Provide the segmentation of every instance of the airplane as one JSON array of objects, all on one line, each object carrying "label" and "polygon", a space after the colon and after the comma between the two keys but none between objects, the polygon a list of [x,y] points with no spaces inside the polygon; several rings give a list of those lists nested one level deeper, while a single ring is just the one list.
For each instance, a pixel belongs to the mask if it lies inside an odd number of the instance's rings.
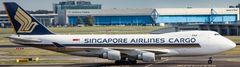
[{"label": "airplane", "polygon": [[236,44],[232,41],[222,36],[218,33],[213,31],[202,31],[198,30],[194,31],[185,31],[175,32],[160,34],[90,34],[72,35],[56,34],[52,32],[46,27],[39,22],[27,12],[16,3],[14,2],[4,2],[4,6],[14,28],[16,34],[7,37],[11,42],[22,45],[30,46],[62,53],[79,56],[93,57],[97,57],[115,61],[115,64],[137,64],[138,61],[142,61],[148,63],[156,62],[156,58],[160,58],[159,61],[163,57],[179,57],[202,56],[210,56],[207,62],[212,65],[212,55],[216,54],[235,48]]}]

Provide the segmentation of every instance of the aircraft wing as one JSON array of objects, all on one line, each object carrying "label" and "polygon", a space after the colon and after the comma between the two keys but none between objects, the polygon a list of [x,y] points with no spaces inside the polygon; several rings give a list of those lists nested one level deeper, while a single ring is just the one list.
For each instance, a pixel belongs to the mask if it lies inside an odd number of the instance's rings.
[{"label": "aircraft wing", "polygon": [[142,51],[151,52],[157,54],[167,54],[169,51],[166,49],[143,49],[129,48],[113,48],[113,50],[126,51],[127,52],[134,51],[139,50],[137,51]]},{"label": "aircraft wing", "polygon": [[[170,51],[167,49],[143,49],[129,48],[106,48],[109,49],[116,50],[124,53],[128,53],[134,51],[143,51],[155,53],[156,55],[163,54],[168,54]],[[96,50],[100,50],[105,48],[101,47],[82,47],[73,46],[69,47],[64,47],[67,49],[74,49],[82,51]]]},{"label": "aircraft wing", "polygon": [[67,49],[74,49],[82,51],[85,50],[83,51],[95,50],[110,49],[119,51],[124,52],[140,51],[143,51],[155,53],[156,55],[161,54],[166,54],[170,52],[168,49],[143,49],[129,48],[121,48],[119,47],[115,48],[111,48],[97,47],[85,47],[73,46],[69,46],[67,47],[63,45],[56,42],[53,42],[53,44],[57,47],[63,47]]},{"label": "aircraft wing", "polygon": [[60,44],[56,42],[52,42],[54,43],[52,44],[56,46],[54,47],[61,48],[60,51],[61,52],[63,52],[74,55],[89,56],[94,57],[98,57],[111,60],[119,60],[122,58],[120,57],[125,57],[137,59],[141,60],[145,62],[150,62],[155,61],[155,57],[158,56],[163,56],[176,55],[176,52],[172,50],[168,49],[156,48],[157,49],[143,48],[134,48],[118,47],[89,47],[73,46],[67,46],[67,43],[66,45]]}]

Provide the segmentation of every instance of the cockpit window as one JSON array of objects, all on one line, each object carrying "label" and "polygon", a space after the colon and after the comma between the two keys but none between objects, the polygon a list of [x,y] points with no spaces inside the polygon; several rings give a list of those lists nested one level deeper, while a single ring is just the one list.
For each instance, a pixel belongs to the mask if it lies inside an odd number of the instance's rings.
[{"label": "cockpit window", "polygon": [[216,36],[221,35],[218,33],[213,34]]}]

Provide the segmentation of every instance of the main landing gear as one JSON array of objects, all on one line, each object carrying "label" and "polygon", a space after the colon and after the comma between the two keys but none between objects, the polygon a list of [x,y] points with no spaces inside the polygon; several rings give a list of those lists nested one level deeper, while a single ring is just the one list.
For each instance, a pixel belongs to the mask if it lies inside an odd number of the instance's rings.
[{"label": "main landing gear", "polygon": [[117,60],[116,59],[115,64],[137,64],[137,61],[132,59],[125,58],[121,58],[121,60]]},{"label": "main landing gear", "polygon": [[212,62],[212,57],[209,57],[208,64],[212,64],[213,60]]}]

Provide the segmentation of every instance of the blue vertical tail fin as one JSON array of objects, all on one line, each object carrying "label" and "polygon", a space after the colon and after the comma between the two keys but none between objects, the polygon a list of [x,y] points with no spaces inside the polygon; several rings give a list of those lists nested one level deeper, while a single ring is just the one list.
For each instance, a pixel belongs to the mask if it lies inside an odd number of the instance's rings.
[{"label": "blue vertical tail fin", "polygon": [[40,23],[33,17],[22,8],[17,4],[14,2],[5,2],[3,3],[5,7],[5,8],[9,18],[10,18],[11,23],[13,26],[15,30],[16,34],[23,35],[38,35],[49,34],[53,34],[52,32],[47,29],[47,27],[46,27]]}]

